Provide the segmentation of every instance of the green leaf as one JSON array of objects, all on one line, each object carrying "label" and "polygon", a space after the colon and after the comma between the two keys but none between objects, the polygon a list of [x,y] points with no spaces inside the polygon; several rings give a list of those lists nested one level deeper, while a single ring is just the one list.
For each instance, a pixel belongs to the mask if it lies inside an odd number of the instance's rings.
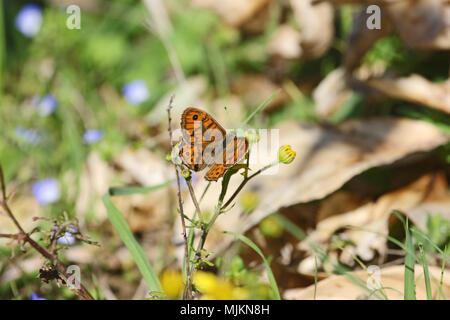
[{"label": "green leaf", "polygon": [[114,205],[110,198],[109,194],[105,194],[102,199],[107,211],[110,221],[129,250],[150,290],[154,292],[163,292],[157,276],[150,264],[142,248],[134,237],[125,219],[119,210]]},{"label": "green leaf", "polygon": [[232,232],[228,232],[226,231],[223,233],[231,235],[237,238],[246,244],[254,250],[262,259],[266,268],[266,271],[269,279],[270,285],[276,298],[276,299],[281,300],[281,298],[275,278],[271,269],[269,263],[258,246],[251,240],[245,236],[243,235]]},{"label": "green leaf", "polygon": [[152,192],[167,186],[177,180],[173,179],[160,184],[154,186],[144,187],[113,187],[109,188],[109,194],[112,196],[130,195],[135,194],[144,194]]}]

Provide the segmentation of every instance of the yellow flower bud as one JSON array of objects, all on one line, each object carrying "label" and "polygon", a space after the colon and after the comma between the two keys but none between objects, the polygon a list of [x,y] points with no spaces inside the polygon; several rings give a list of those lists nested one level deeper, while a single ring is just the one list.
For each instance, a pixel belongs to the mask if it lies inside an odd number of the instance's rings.
[{"label": "yellow flower bud", "polygon": [[258,205],[259,203],[259,199],[258,194],[252,191],[244,191],[240,197],[240,203],[245,212],[250,212],[254,210]]},{"label": "yellow flower bud", "polygon": [[279,148],[279,162],[283,163],[284,164],[288,164],[292,162],[295,158],[296,154],[296,152],[292,150],[290,145],[285,145]]},{"label": "yellow flower bud", "polygon": [[172,162],[172,157],[171,153],[168,153],[165,158],[168,162]]},{"label": "yellow flower bud", "polygon": [[264,236],[275,238],[279,238],[282,235],[283,231],[283,227],[280,222],[276,218],[269,216],[264,219],[260,222],[259,227]]},{"label": "yellow flower bud", "polygon": [[162,274],[160,278],[161,285],[163,290],[167,296],[167,297],[171,299],[175,299],[179,298],[183,288],[182,274],[178,271],[174,270],[165,270]]}]

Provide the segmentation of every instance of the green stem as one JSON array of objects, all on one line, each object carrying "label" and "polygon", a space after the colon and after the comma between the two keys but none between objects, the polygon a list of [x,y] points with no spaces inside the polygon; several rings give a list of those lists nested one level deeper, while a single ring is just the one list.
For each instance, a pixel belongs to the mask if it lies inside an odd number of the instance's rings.
[{"label": "green stem", "polygon": [[243,180],[242,182],[233,194],[228,200],[220,209],[220,211],[222,211],[228,207],[239,193],[245,185],[246,183],[259,174],[277,164],[279,163],[277,162],[270,164],[260,169],[253,174]]}]

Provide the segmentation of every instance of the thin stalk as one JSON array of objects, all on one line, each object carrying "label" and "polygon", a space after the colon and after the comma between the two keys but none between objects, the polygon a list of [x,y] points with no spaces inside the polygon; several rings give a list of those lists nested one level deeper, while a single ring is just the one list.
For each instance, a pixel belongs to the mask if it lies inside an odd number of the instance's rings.
[{"label": "thin stalk", "polygon": [[[180,176],[178,168],[174,163],[174,165],[177,181],[177,191],[178,201],[180,212],[180,216],[182,227],[182,232],[185,248],[184,247],[185,263],[185,270],[182,271],[186,274],[186,286],[183,294],[185,299],[192,299],[191,280],[191,276],[189,264],[188,242],[187,237],[186,226],[184,216],[183,206],[183,202],[181,197]],[[174,145],[172,138],[171,119],[171,114],[170,114],[174,97],[174,95],[172,95],[169,102],[167,109],[168,117],[168,128],[172,149]]]}]

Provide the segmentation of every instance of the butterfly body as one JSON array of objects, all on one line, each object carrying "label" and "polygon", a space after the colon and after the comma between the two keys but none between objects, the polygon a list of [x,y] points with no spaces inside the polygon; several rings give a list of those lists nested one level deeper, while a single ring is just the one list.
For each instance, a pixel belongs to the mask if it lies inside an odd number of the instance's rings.
[{"label": "butterfly body", "polygon": [[225,129],[208,113],[199,109],[190,107],[184,110],[181,119],[181,127],[183,130],[183,139],[180,146],[180,155],[185,165],[192,171],[200,171],[206,167],[210,167],[204,178],[209,181],[217,181],[230,168],[244,157],[248,149],[248,140],[244,137],[237,137],[234,132],[227,133]]}]

